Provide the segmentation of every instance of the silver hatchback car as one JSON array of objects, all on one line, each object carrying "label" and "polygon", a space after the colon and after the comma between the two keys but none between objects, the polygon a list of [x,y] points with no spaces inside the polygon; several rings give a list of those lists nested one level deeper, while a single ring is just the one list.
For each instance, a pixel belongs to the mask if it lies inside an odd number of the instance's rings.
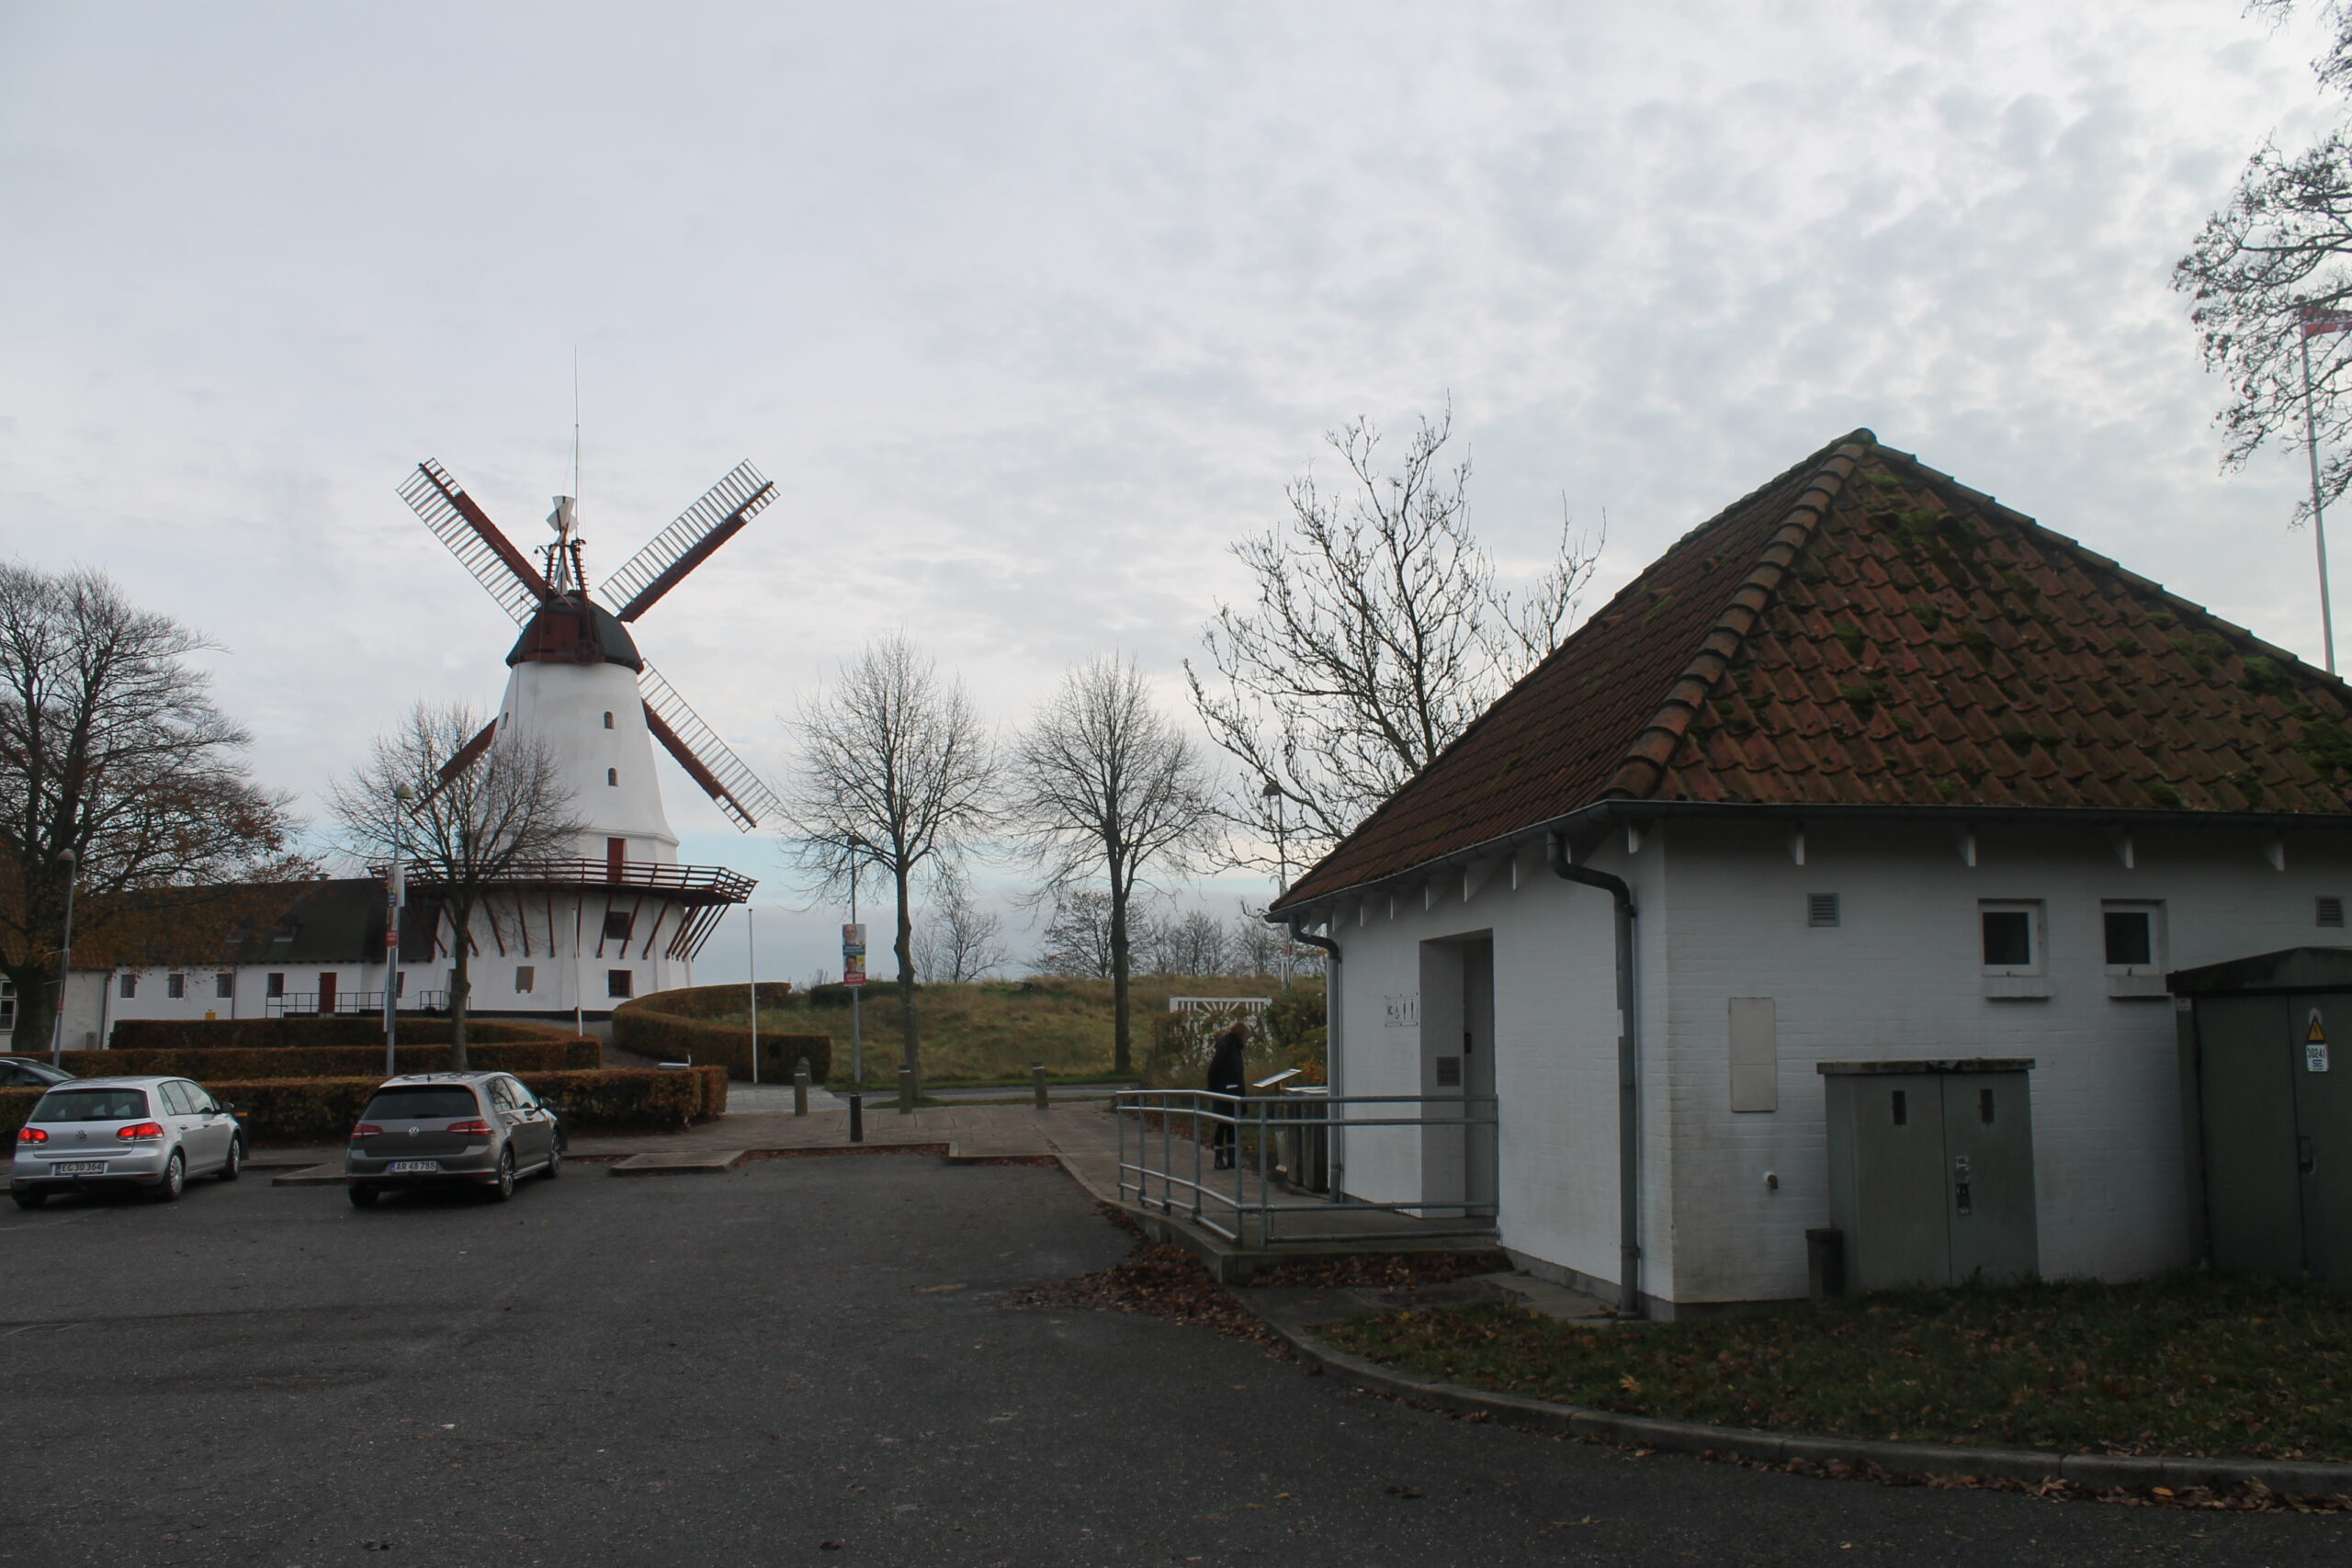
[{"label": "silver hatchback car", "polygon": [[85,1188],[134,1187],[164,1202],[178,1199],[188,1179],[209,1173],[225,1181],[238,1179],[246,1151],[244,1134],[233,1112],[189,1079],[159,1077],[70,1079],[46,1091],[17,1134],[10,1194],[21,1208],[37,1208],[56,1193]]},{"label": "silver hatchback car", "polygon": [[453,1184],[478,1185],[500,1201],[511,1196],[518,1178],[538,1173],[552,1180],[560,1174],[566,1140],[558,1114],[510,1074],[489,1072],[406,1074],[379,1085],[351,1134],[345,1169],[349,1200],[355,1207],[370,1207],[383,1191],[405,1188]]}]

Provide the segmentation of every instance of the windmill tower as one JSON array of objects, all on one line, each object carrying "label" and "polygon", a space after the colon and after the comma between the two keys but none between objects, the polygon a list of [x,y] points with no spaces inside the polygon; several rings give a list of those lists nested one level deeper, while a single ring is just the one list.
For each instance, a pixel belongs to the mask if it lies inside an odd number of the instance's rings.
[{"label": "windmill tower", "polygon": [[[748,464],[739,465],[594,591],[588,587],[574,498],[560,496],[548,521],[556,536],[534,563],[438,464],[425,460],[400,489],[402,498],[519,626],[498,716],[439,771],[444,784],[470,768],[497,744],[530,740],[554,758],[584,827],[574,855],[522,871],[474,922],[473,1005],[486,1011],[603,1013],[625,998],[691,983],[691,962],[728,906],[747,899],[754,883],[725,868],[684,865],[662,805],[652,749],[657,741],[742,831],[779,811],[775,796],[639,653],[630,627],[775,499],[775,487]],[[442,960],[458,936],[435,922],[430,959]],[[430,880],[412,878],[411,888],[429,901]]]}]

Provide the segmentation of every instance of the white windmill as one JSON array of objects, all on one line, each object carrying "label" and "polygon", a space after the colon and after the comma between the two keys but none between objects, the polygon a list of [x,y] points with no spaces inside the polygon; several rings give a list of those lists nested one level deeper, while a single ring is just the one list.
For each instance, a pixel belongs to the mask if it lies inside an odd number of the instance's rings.
[{"label": "white windmill", "polygon": [[[593,592],[587,586],[574,498],[558,497],[548,523],[556,536],[534,564],[435,461],[424,461],[401,488],[400,495],[522,628],[505,660],[511,671],[498,716],[440,770],[446,783],[503,740],[529,739],[556,759],[585,828],[576,858],[533,867],[472,932],[478,953],[514,959],[512,1000],[503,994],[499,964],[483,964],[473,992],[487,1011],[605,1010],[624,997],[690,983],[690,963],[727,906],[747,898],[753,883],[724,868],[683,865],[662,801],[651,749],[656,739],[743,832],[779,812],[775,795],[639,653],[628,628],[775,499],[775,488],[748,463],[739,465]],[[447,951],[436,926],[435,949]]]}]

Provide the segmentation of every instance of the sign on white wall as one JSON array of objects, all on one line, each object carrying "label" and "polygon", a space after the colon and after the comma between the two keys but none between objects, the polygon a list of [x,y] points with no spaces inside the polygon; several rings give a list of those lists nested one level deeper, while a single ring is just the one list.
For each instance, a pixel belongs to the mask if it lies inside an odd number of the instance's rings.
[{"label": "sign on white wall", "polygon": [[1420,1023],[1420,996],[1419,992],[1388,994],[1384,998],[1385,1012],[1385,1026],[1391,1028],[1418,1028]]}]

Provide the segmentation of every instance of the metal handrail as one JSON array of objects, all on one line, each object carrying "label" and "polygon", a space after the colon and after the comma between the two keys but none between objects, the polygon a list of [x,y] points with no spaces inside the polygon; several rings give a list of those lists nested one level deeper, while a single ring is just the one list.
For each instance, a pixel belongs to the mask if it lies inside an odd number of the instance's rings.
[{"label": "metal handrail", "polygon": [[[1319,1123],[1326,1137],[1357,1128],[1409,1127],[1460,1132],[1498,1126],[1498,1096],[1249,1096],[1194,1089],[1123,1090],[1114,1096],[1119,1198],[1164,1213],[1177,1214],[1239,1246],[1252,1219],[1261,1245],[1490,1236],[1497,1232],[1495,1200],[1430,1198],[1381,1202],[1344,1193],[1276,1199],[1271,1153],[1275,1133],[1303,1130],[1302,1123]],[[1279,1217],[1346,1212],[1458,1215],[1464,1224],[1453,1229],[1280,1234]],[[1229,1191],[1204,1167],[1204,1129],[1229,1128],[1235,1156]],[[1408,1106],[1442,1109],[1436,1114],[1350,1116],[1347,1108]],[[1178,1121],[1185,1122],[1193,1147],[1190,1176],[1179,1174],[1175,1140]],[[1243,1152],[1250,1141],[1246,1129],[1255,1132],[1257,1196],[1248,1192]],[[1135,1123],[1134,1158],[1130,1158],[1129,1122]],[[1152,1164],[1155,1131],[1159,1159]]]}]

